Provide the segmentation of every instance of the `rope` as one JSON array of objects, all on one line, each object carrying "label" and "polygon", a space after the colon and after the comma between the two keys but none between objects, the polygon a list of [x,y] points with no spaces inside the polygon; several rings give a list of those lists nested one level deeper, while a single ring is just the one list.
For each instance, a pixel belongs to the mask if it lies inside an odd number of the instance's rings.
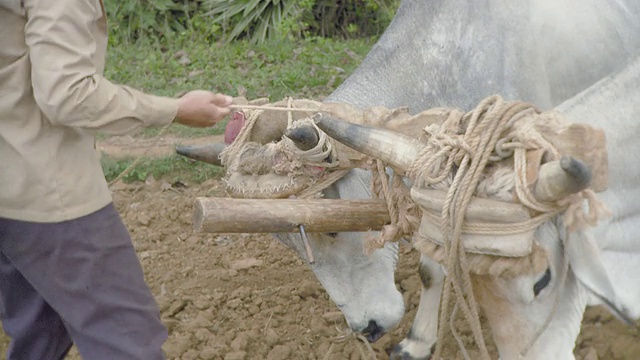
[{"label": "rope", "polygon": [[[434,358],[438,359],[442,351],[445,331],[449,325],[453,332],[457,332],[452,321],[456,311],[452,311],[451,319],[448,315],[450,300],[454,295],[454,310],[460,309],[465,319],[470,325],[474,339],[479,348],[482,359],[490,359],[482,333],[475,296],[473,292],[466,255],[461,239],[462,227],[466,210],[489,156],[498,140],[501,133],[505,130],[507,117],[513,110],[494,111],[502,105],[497,99],[488,99],[479,105],[473,113],[465,135],[461,141],[442,144],[450,149],[450,155],[447,160],[445,168],[451,168],[454,160],[462,158],[443,206],[441,227],[444,238],[444,246],[447,257],[444,265],[448,275],[445,281],[439,319],[439,331]],[[438,179],[448,176],[449,172],[439,174],[435,171],[427,177]],[[429,157],[426,162],[433,164],[438,158]],[[411,167],[408,174],[415,176],[415,166]],[[463,354],[467,354],[464,344],[460,343]],[[435,150],[441,154],[443,150]],[[477,150],[473,154],[470,149]],[[423,156],[430,154],[426,152]]]},{"label": "rope", "polygon": [[[232,105],[233,108],[242,109],[256,109],[249,114],[249,118],[232,144],[227,147],[220,155],[223,164],[227,169],[228,174],[238,172],[237,166],[241,163],[246,171],[247,165],[257,161],[263,166],[265,161],[276,158],[280,160],[272,165],[271,170],[274,174],[288,174],[288,179],[281,179],[288,182],[286,189],[295,183],[298,191],[294,196],[304,198],[317,197],[320,192],[346,175],[352,167],[341,169],[337,150],[328,136],[320,129],[311,118],[294,120],[292,112],[308,111],[317,112],[321,107],[311,109],[295,107],[293,97],[286,97],[286,107],[277,107],[266,105]],[[309,125],[315,128],[319,138],[318,144],[311,150],[301,150],[286,136],[276,143],[269,143],[265,145],[255,144],[250,145],[249,139],[255,125],[265,110],[287,111],[287,127],[290,128],[298,126]],[[242,154],[247,146],[264,150],[251,159],[245,159]],[[331,168],[335,171],[319,174],[315,167],[324,169]],[[280,192],[279,188],[264,189],[275,194]],[[227,186],[233,186],[229,182]],[[254,181],[248,178],[249,182]]]},{"label": "rope", "polygon": [[[241,130],[237,137],[237,141],[227,147],[221,154],[221,158],[224,164],[227,158],[234,157],[242,148],[238,145],[234,146],[234,144],[244,143],[249,136],[254,125],[262,111],[255,111],[251,116],[247,123]],[[164,126],[155,137],[153,141],[142,154],[137,157],[129,166],[107,185],[110,187],[132,171],[154,146],[156,146],[160,138],[168,129],[173,123],[173,122]],[[288,124],[292,125],[292,104],[293,98],[289,97],[287,106],[286,108],[280,107],[261,105],[231,105],[230,108],[235,109],[248,109],[263,110],[288,111]],[[295,111],[308,111],[315,112],[320,110],[320,107],[316,108],[295,108]],[[330,183],[324,180],[325,187],[330,186],[333,182],[337,181],[336,176],[331,176],[331,179],[335,179]],[[324,109],[323,112],[334,113],[328,109]],[[343,177],[346,173],[344,171]],[[318,189],[317,185],[315,188]]]},{"label": "rope", "polygon": [[389,177],[386,172],[384,164],[379,160],[375,160],[374,166],[369,166],[372,173],[372,193],[374,197],[386,200],[388,210],[390,218],[390,223],[384,226],[380,232],[380,236],[376,238],[370,237],[365,240],[364,250],[365,254],[369,254],[376,249],[383,247],[385,242],[391,241],[395,242],[403,238],[410,237],[418,227],[420,223],[419,208],[415,204],[411,198],[409,189],[404,183],[402,177],[395,173],[391,179],[391,185],[389,185]]},{"label": "rope", "polygon": [[[263,105],[231,105],[230,108],[235,109],[244,109],[251,110],[249,109],[261,110],[284,111],[292,112],[292,108]],[[306,112],[314,112],[321,111],[329,113],[335,113],[329,109],[321,109],[321,107],[316,108],[293,108],[295,111]]]},{"label": "rope", "polygon": [[140,155],[122,172],[114,179],[107,184],[109,188],[114,184],[125,176],[138,165],[139,161],[149,152],[152,147],[156,146],[160,138],[173,123],[172,122],[162,127],[158,134],[154,138],[152,144],[148,146],[146,150]]},{"label": "rope", "polygon": [[[465,114],[458,111],[452,111],[442,125],[433,124],[423,129],[428,136],[428,142],[407,171],[407,176],[413,180],[413,186],[424,188],[443,185],[448,188],[443,208],[439,214],[422,209],[423,216],[427,216],[439,223],[443,238],[443,246],[438,246],[418,236],[414,236],[420,249],[436,259],[445,267],[447,274],[441,299],[438,338],[433,358],[439,360],[448,326],[467,360],[468,354],[454,326],[453,318],[460,312],[471,327],[473,337],[480,350],[481,358],[485,360],[490,359],[483,336],[470,276],[470,272],[505,272],[504,264],[518,263],[521,271],[538,267],[544,250],[535,247],[529,258],[509,258],[504,261],[499,257],[466,253],[461,239],[462,233],[504,235],[530,231],[564,211],[564,221],[568,229],[576,229],[593,224],[605,210],[603,205],[597,202],[593,190],[585,190],[554,203],[542,203],[536,200],[527,183],[527,150],[544,149],[551,160],[557,160],[560,155],[553,145],[534,129],[534,121],[524,121],[538,115],[538,111],[531,105],[523,102],[504,102],[500,96],[490,96],[482,101],[473,111]],[[497,162],[509,157],[514,157],[514,184],[516,197],[522,204],[538,214],[528,221],[513,224],[481,223],[468,224],[464,221],[467,208],[484,174],[485,167],[491,162]],[[391,190],[386,183],[384,168],[379,161],[372,170],[374,193],[387,199],[392,222],[389,226],[391,234],[384,234],[376,245],[380,247],[389,238],[416,232],[418,227],[413,220],[409,229],[400,230],[399,220],[396,215],[396,209],[408,206],[397,202],[401,194],[407,191],[405,186],[400,190]],[[581,205],[585,198],[589,204],[589,213],[585,214]],[[485,268],[473,268],[481,263]]]},{"label": "rope", "polygon": [[244,144],[246,143],[250,136],[252,130],[258,119],[260,115],[263,111],[256,111],[251,114],[249,118],[241,129],[237,136],[235,140],[223,150],[220,154],[221,163],[226,166],[229,162],[231,158],[234,158],[238,156],[242,149]]},{"label": "rope", "polygon": [[318,193],[330,186],[337,181],[346,175],[352,169],[344,169],[335,171],[324,177],[319,181],[310,186],[302,191],[297,197],[302,199],[311,198],[315,197]]},{"label": "rope", "polygon": [[[140,155],[122,172],[113,180],[107,184],[110,187],[125,176],[137,166],[139,162],[149,151],[153,147],[157,144],[160,138],[173,123],[173,122],[164,126],[155,137],[151,145]],[[289,126],[292,122],[291,117],[291,105],[293,100],[290,96],[288,99],[288,108],[262,105],[231,105],[230,109],[249,109],[264,110],[285,111],[289,111]],[[253,123],[250,118],[251,125],[245,125],[238,136],[239,139],[243,132],[248,133],[243,136],[243,142],[250,134],[250,130],[262,111],[252,113]],[[316,108],[295,108],[296,111],[310,111],[315,112],[320,110],[320,107]],[[332,113],[334,112],[326,108],[324,112]],[[233,153],[233,151],[228,151],[229,155]],[[248,128],[246,132],[244,128]],[[226,150],[228,149],[231,145]]]}]

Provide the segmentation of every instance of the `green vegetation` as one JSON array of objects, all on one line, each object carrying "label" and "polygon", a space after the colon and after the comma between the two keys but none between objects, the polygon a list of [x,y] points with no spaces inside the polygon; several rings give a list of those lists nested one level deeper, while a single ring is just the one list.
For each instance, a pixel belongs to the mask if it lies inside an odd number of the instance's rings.
[{"label": "green vegetation", "polygon": [[224,92],[234,96],[243,95],[249,98],[268,97],[275,101],[287,96],[318,98],[326,95],[344,80],[359,64],[374,42],[376,38],[366,38],[343,41],[321,38],[317,38],[295,41],[274,41],[252,46],[246,41],[237,41],[227,44],[210,44],[198,38],[186,35],[172,42],[141,40],[133,44],[122,43],[110,46],[105,71],[107,77],[113,81],[130,85],[145,91],[151,91],[160,95],[174,96],[183,91],[198,88]]},{"label": "green vegetation", "polygon": [[203,4],[206,11],[203,15],[214,15],[213,22],[222,24],[224,29],[229,28],[229,32],[225,37],[227,41],[245,37],[249,38],[254,43],[261,43],[269,39],[297,39],[318,36],[337,38],[349,38],[365,36],[378,35],[385,29],[395,13],[399,0],[232,0],[203,0]]},{"label": "green vegetation", "polygon": [[111,33],[118,42],[129,42],[151,37],[171,40],[175,37],[189,33],[196,33],[208,41],[248,39],[254,43],[262,43],[267,40],[281,39],[296,40],[318,36],[344,39],[349,38],[377,36],[381,34],[392,19],[401,0],[123,0],[106,2],[106,9],[110,22]]},{"label": "green vegetation", "polygon": [[[122,181],[126,183],[130,183],[136,181],[143,181],[151,176],[156,179],[162,179],[172,183],[178,181],[199,183],[222,175],[222,168],[201,162],[194,161],[178,155],[171,155],[169,156],[154,158],[141,158],[136,166],[123,176]],[[131,157],[121,158],[115,158],[104,155],[101,160],[106,180],[110,182],[120,175],[135,159]]]},{"label": "green vegetation", "polygon": [[[350,0],[346,1],[308,0],[126,0],[106,2],[109,19],[110,36],[105,73],[106,77],[116,83],[125,84],[149,93],[175,97],[192,89],[204,89],[252,99],[266,97],[273,101],[278,101],[288,96],[321,100],[343,82],[361,62],[393,16],[398,0]],[[170,180],[201,181],[220,175],[222,169],[178,156],[156,159],[145,158],[123,178],[125,182],[143,180],[149,175]],[[209,136],[223,133],[226,123],[226,121],[208,129],[194,129],[179,125],[172,125],[165,134],[182,138]],[[135,159],[129,158],[119,159],[103,156],[103,166],[107,179],[113,179]],[[135,138],[156,136],[160,128],[150,128],[134,134]],[[99,133],[98,138],[104,140],[107,136]],[[265,23],[267,11],[271,14]],[[259,29],[272,29],[265,32]]]},{"label": "green vegetation", "polygon": [[[194,89],[203,89],[221,92],[234,96],[244,96],[249,99],[265,97],[277,102],[287,96],[320,100],[338,86],[358,66],[377,38],[338,40],[319,38],[294,41],[270,41],[260,45],[250,45],[247,40],[211,45],[199,39],[197,34],[190,34],[171,42],[155,40],[140,40],[134,43],[111,44],[108,52],[105,73],[106,77],[115,83],[126,84],[146,92],[167,96],[176,96],[183,92]],[[194,129],[179,125],[172,126],[167,133],[185,137],[221,134],[226,123],[222,122],[211,129]],[[160,129],[150,128],[143,131],[142,136],[155,136]]]}]

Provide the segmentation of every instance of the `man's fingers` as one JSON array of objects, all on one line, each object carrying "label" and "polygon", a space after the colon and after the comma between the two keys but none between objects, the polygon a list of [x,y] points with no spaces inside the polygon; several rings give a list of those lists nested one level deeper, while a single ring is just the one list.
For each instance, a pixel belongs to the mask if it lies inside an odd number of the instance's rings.
[{"label": "man's fingers", "polygon": [[221,94],[214,94],[212,98],[212,102],[217,105],[222,107],[226,107],[232,104],[233,98],[230,96],[225,95]]},{"label": "man's fingers", "polygon": [[194,127],[208,127],[214,125],[231,113],[230,105],[232,104],[233,98],[227,95],[223,94],[200,90],[190,92],[179,98],[179,107],[177,117],[179,123]]},{"label": "man's fingers", "polygon": [[231,110],[228,108],[218,107],[216,106],[210,113],[210,117],[219,121],[226,116],[230,114]]},{"label": "man's fingers", "polygon": [[223,120],[221,119],[228,115],[229,115],[230,111],[227,109],[218,109],[218,110],[215,117],[214,118],[218,120]]}]

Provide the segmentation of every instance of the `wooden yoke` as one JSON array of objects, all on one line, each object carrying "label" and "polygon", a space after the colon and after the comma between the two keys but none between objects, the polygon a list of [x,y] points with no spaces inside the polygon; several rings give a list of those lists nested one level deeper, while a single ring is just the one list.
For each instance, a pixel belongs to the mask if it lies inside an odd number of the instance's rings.
[{"label": "wooden yoke", "polygon": [[306,232],[312,233],[325,232],[344,232],[378,230],[390,222],[386,201],[371,199],[354,200],[338,199],[245,199],[231,198],[197,197],[194,204],[194,228],[195,232],[216,233],[290,233],[299,232],[299,225],[304,225]]}]

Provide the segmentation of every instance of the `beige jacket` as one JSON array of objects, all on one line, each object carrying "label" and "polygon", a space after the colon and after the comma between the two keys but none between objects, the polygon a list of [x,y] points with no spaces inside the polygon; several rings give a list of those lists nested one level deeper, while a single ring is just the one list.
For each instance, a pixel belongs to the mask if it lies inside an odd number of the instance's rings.
[{"label": "beige jacket", "polygon": [[95,133],[123,134],[142,127],[164,125],[173,121],[177,112],[177,100],[145,94],[132,88],[111,83],[102,76],[107,42],[107,23],[102,0],[0,0],[0,217],[37,222],[58,222],[86,215],[108,204],[112,200],[95,148]]}]

